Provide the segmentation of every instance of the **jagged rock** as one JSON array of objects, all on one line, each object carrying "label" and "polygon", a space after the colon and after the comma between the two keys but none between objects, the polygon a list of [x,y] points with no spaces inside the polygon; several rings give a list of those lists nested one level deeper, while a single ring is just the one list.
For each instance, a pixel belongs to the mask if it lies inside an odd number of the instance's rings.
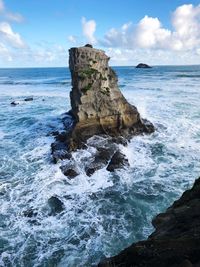
[{"label": "jagged rock", "polygon": [[141,118],[137,108],[128,103],[120,91],[117,84],[117,76],[113,69],[108,66],[109,57],[101,50],[96,49],[86,46],[87,47],[71,48],[69,51],[69,66],[72,78],[72,90],[70,94],[71,104],[72,108],[71,112],[76,121],[75,125],[72,132],[69,146],[71,150],[74,150],[81,147],[85,143],[87,139],[96,134],[104,134],[116,137],[117,136],[123,136],[127,138],[134,135],[145,132],[150,133],[154,131],[154,126],[150,123],[146,124]]},{"label": "jagged rock", "polygon": [[97,170],[101,169],[102,168],[107,165],[114,152],[115,147],[111,146],[108,148],[97,148],[97,152],[95,156],[93,161],[87,166],[86,166],[85,170],[87,175],[90,176]]},{"label": "jagged rock", "polygon": [[56,163],[60,160],[66,159],[70,159],[71,158],[71,154],[68,150],[68,144],[64,142],[57,141],[51,144],[51,152],[53,159],[54,163]]},{"label": "jagged rock", "polygon": [[110,161],[106,169],[111,172],[115,171],[117,169],[125,167],[123,166],[127,166],[129,165],[128,160],[124,154],[122,154],[119,150],[115,152]]},{"label": "jagged rock", "polygon": [[62,171],[64,175],[68,177],[68,179],[72,179],[79,175],[79,173],[75,165],[76,164],[69,163],[67,164],[65,164],[60,167],[60,168]]},{"label": "jagged rock", "polygon": [[143,63],[139,63],[136,67],[137,68],[152,68],[152,67],[148,65]]},{"label": "jagged rock", "polygon": [[174,203],[166,212],[159,215],[152,221],[156,231],[145,241],[142,241],[134,244],[124,250],[118,255],[106,260],[98,265],[100,267],[109,267],[113,266],[118,267],[157,267],[155,266],[164,267],[200,267],[200,177],[191,189],[186,191],[179,200],[174,202]]},{"label": "jagged rock", "polygon": [[64,142],[68,140],[68,133],[65,131],[64,131],[60,133],[55,136],[55,139],[60,142]]},{"label": "jagged rock", "polygon": [[33,101],[33,98],[31,97],[27,98],[25,98],[24,101],[28,102],[29,101]]},{"label": "jagged rock", "polygon": [[52,197],[48,199],[48,203],[50,207],[51,211],[51,215],[55,215],[63,211],[64,209],[64,205],[62,201],[57,197],[56,196],[52,196]]}]

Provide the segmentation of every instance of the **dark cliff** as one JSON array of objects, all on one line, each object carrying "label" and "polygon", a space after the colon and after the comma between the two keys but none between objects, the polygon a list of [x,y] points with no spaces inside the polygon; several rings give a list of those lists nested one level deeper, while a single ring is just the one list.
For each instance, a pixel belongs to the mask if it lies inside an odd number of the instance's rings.
[{"label": "dark cliff", "polygon": [[168,208],[166,212],[158,215],[152,222],[155,229],[155,231],[146,241],[142,241],[134,244],[129,247],[116,256],[106,260],[98,265],[100,267],[142,267],[200,267],[200,177],[191,189],[186,191],[179,200],[174,202],[172,206]]}]

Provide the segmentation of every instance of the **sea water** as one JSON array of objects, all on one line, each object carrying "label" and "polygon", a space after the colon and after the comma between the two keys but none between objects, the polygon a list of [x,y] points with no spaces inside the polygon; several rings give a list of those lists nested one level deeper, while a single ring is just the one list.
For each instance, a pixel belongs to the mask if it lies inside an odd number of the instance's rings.
[{"label": "sea water", "polygon": [[[200,66],[158,66],[151,69],[136,69],[132,67],[115,67],[119,80],[120,89],[130,103],[136,105],[143,118],[149,119],[156,126],[156,131],[151,135],[143,135],[134,137],[126,147],[119,145],[120,150],[126,155],[131,166],[111,174],[104,168],[99,170],[90,177],[86,176],[83,170],[86,164],[93,155],[92,147],[88,145],[88,150],[79,150],[72,155],[79,168],[80,175],[70,181],[62,173],[59,166],[63,163],[53,164],[51,156],[51,144],[54,138],[49,134],[54,131],[63,129],[62,120],[62,114],[70,109],[70,102],[69,93],[71,89],[70,74],[68,68],[0,69],[0,256],[0,266],[34,267],[45,266],[74,267],[95,265],[102,259],[115,255],[134,242],[144,239],[153,231],[151,220],[157,214],[164,211],[176,199],[181,195],[183,191],[189,188],[200,173]],[[53,196],[58,198],[64,203],[64,211],[53,216],[49,211],[48,199]],[[33,97],[33,101],[27,102],[23,100],[28,97]],[[30,211],[34,211],[34,215],[24,216]],[[16,101],[19,105],[14,106],[9,103]],[[100,137],[99,142],[103,142]]]}]

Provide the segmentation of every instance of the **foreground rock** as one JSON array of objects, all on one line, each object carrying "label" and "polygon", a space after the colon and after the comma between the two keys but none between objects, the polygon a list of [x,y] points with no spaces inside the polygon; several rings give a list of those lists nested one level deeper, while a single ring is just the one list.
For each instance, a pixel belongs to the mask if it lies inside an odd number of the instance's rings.
[{"label": "foreground rock", "polygon": [[152,68],[152,67],[148,65],[143,63],[139,63],[136,67],[137,68]]},{"label": "foreground rock", "polygon": [[98,265],[100,267],[110,267],[112,266],[129,267],[199,267],[200,265],[200,177],[195,183],[191,190],[186,191],[179,200],[174,202],[174,203],[166,212],[159,215],[152,221],[156,231],[145,241],[142,241],[132,245],[113,258],[108,259]]}]

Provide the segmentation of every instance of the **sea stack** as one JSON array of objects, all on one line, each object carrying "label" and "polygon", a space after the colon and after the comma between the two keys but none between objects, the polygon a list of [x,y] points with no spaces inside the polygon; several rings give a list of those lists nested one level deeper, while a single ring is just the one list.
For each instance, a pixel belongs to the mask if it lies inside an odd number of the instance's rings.
[{"label": "sea stack", "polygon": [[80,147],[85,143],[87,139],[94,135],[104,134],[115,137],[121,136],[128,138],[140,133],[152,133],[154,129],[153,125],[146,120],[142,119],[136,107],[127,102],[119,89],[117,76],[113,69],[108,66],[109,58],[104,51],[98,49],[94,49],[90,44],[83,47],[70,48],[69,53],[69,67],[71,72],[72,82],[72,89],[70,95],[72,111],[70,112],[75,119],[75,125],[71,133],[69,149],[74,150]]}]

